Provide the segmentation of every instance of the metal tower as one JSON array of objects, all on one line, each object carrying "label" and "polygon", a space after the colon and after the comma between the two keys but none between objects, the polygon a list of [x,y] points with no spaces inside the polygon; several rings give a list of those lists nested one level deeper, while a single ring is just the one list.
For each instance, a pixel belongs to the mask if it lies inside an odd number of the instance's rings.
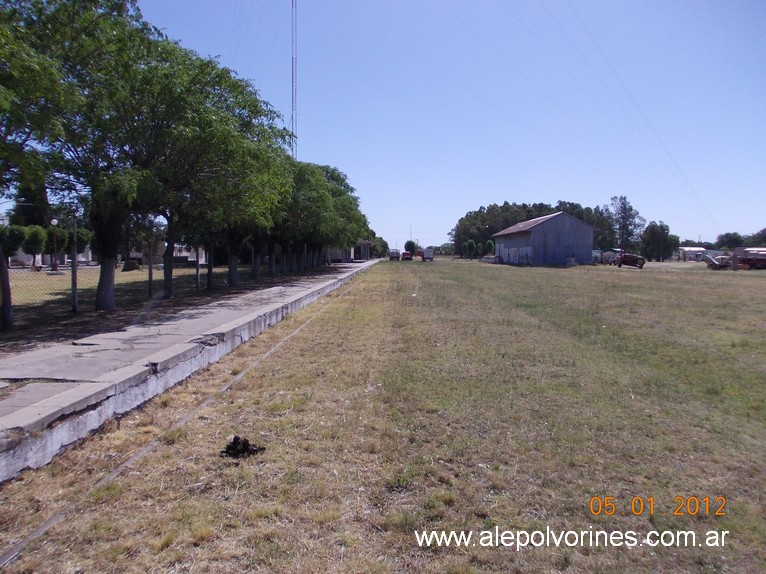
[{"label": "metal tower", "polygon": [[291,122],[293,137],[291,141],[291,150],[293,159],[297,159],[297,135],[298,131],[297,126],[298,123],[297,118],[297,0],[292,0],[292,113]]}]

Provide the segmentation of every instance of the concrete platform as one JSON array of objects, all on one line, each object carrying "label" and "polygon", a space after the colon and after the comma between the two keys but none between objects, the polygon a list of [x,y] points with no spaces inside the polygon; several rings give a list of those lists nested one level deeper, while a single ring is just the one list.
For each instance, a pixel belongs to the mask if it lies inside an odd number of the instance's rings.
[{"label": "concrete platform", "polygon": [[11,478],[26,468],[36,468],[47,464],[64,447],[84,437],[111,417],[127,412],[181,381],[196,371],[216,361],[289,314],[328,294],[377,261],[338,265],[337,273],[329,277],[299,278],[287,284],[248,293],[235,298],[184,311],[167,319],[128,327],[118,332],[101,334],[20,354],[0,360],[0,482]]}]

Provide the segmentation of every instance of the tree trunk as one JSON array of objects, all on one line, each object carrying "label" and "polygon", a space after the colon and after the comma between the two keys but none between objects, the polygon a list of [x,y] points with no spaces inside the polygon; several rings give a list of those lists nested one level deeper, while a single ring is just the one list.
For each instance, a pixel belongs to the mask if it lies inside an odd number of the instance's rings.
[{"label": "tree trunk", "polygon": [[213,279],[213,273],[214,269],[213,258],[209,256],[207,261],[206,284],[206,290],[211,292],[214,288]]},{"label": "tree trunk", "polygon": [[112,310],[116,308],[114,286],[117,257],[102,255],[100,258],[100,268],[99,279],[96,293],[95,310]]},{"label": "tree trunk", "polygon": [[268,273],[269,277],[275,277],[276,275],[275,247],[274,241],[270,239],[268,243],[268,255],[269,269]]},{"label": "tree trunk", "polygon": [[214,262],[214,251],[216,243],[216,235],[212,235],[208,237],[208,242],[205,246],[207,259],[206,266],[206,290],[211,292],[214,288],[213,280]]},{"label": "tree trunk", "polygon": [[262,280],[262,270],[261,270],[262,252],[263,250],[260,244],[256,246],[254,241],[252,249],[252,269],[251,276],[254,281],[259,282]]},{"label": "tree trunk", "polygon": [[173,272],[173,262],[174,244],[169,236],[163,256],[163,298],[166,299],[172,298],[173,294],[173,284],[172,280]]},{"label": "tree trunk", "polygon": [[234,287],[238,286],[239,275],[238,271],[239,257],[244,239],[242,233],[233,232],[228,233],[228,281],[230,286]]},{"label": "tree trunk", "polygon": [[173,294],[173,258],[175,239],[175,227],[172,216],[166,217],[167,223],[166,246],[163,256],[163,298],[166,299],[172,298]]},{"label": "tree trunk", "polygon": [[230,251],[228,258],[228,281],[230,286],[235,288],[238,284],[238,265],[239,259],[238,254],[232,253]]},{"label": "tree trunk", "polygon": [[12,302],[11,295],[11,289],[9,275],[9,271],[6,258],[0,246],[0,298],[1,302],[0,317],[0,330],[11,330],[13,326]]}]

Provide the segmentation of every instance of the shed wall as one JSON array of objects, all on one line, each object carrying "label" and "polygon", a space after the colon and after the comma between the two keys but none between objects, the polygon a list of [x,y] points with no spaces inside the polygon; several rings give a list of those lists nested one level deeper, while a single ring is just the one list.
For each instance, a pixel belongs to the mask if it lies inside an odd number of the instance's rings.
[{"label": "shed wall", "polygon": [[496,239],[496,254],[502,257],[505,263],[525,265],[566,265],[568,258],[573,257],[578,264],[592,264],[592,254],[593,232],[591,227],[573,218],[562,216],[545,221],[526,232],[517,233]]}]

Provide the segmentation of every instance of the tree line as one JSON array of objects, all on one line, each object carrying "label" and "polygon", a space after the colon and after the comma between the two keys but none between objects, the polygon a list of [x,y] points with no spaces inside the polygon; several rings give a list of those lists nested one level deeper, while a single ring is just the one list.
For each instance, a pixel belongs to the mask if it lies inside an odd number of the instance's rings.
[{"label": "tree line", "polygon": [[[115,309],[114,274],[119,255],[129,251],[133,243],[164,239],[164,297],[172,297],[173,250],[176,243],[204,247],[208,253],[225,247],[229,262],[229,284],[237,285],[237,259],[246,245],[254,256],[268,253],[273,273],[276,248],[297,270],[317,265],[324,247],[350,248],[362,238],[370,239],[377,251],[386,252],[386,243],[371,230],[346,175],[337,168],[296,161],[287,153],[294,135],[280,125],[281,117],[251,83],[213,59],[203,57],[171,40],[144,20],[134,0],[5,0],[0,9],[0,195],[17,201],[11,222],[27,226],[26,230],[11,226],[0,230],[0,269],[2,273],[4,324],[12,323],[6,257],[26,242],[34,254],[46,240],[30,224],[46,229],[52,214],[72,218],[92,235],[91,246],[101,262],[95,309]],[[57,244],[64,249],[68,243],[64,237]]]},{"label": "tree line", "polygon": [[670,258],[680,246],[701,246],[711,249],[731,249],[742,246],[766,246],[766,228],[756,233],[743,236],[738,233],[725,233],[718,236],[715,243],[701,243],[691,240],[681,241],[677,235],[671,234],[669,226],[662,221],[646,221],[630,203],[626,196],[614,196],[606,206],[584,207],[578,203],[559,200],[555,206],[545,203],[510,203],[506,200],[502,205],[492,204],[467,213],[460,219],[450,233],[455,252],[465,257],[479,256],[493,253],[494,244],[491,239],[492,235],[521,222],[562,211],[567,213],[594,227],[593,249],[621,248],[629,252],[638,252],[650,260],[662,261]]}]

